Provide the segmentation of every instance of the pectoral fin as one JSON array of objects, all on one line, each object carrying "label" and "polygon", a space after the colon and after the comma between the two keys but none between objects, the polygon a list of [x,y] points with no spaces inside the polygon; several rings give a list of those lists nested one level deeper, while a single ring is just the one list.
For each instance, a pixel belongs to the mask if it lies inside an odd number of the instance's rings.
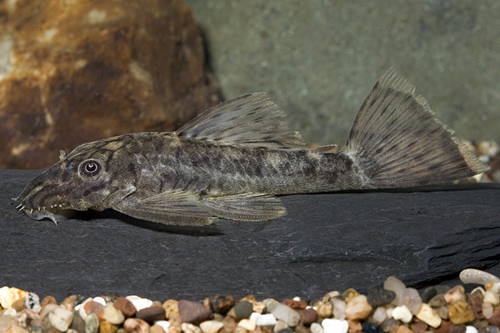
[{"label": "pectoral fin", "polygon": [[201,226],[210,224],[218,220],[208,210],[202,202],[200,196],[189,192],[173,191],[166,191],[159,194],[149,197],[141,199],[130,197],[114,206],[113,209],[125,214],[136,218],[158,223],[169,225],[196,226]]},{"label": "pectoral fin", "polygon": [[218,196],[214,197],[208,196],[202,198],[202,202],[208,207],[210,212],[214,215],[227,219],[245,221],[264,221],[277,218],[286,214],[286,209],[283,205],[280,199],[268,194],[256,193],[245,193],[241,194],[224,196]]}]

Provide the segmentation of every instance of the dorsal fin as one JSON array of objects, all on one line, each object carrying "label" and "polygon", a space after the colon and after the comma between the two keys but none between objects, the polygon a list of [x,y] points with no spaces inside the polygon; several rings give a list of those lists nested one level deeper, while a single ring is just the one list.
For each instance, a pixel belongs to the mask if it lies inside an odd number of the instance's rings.
[{"label": "dorsal fin", "polygon": [[264,147],[272,149],[284,149],[288,150],[305,149],[306,145],[299,132],[290,131],[284,119],[285,115],[264,91],[238,97],[220,104],[209,109],[183,126],[176,132],[179,137],[193,138],[237,145],[242,145],[254,147]]}]

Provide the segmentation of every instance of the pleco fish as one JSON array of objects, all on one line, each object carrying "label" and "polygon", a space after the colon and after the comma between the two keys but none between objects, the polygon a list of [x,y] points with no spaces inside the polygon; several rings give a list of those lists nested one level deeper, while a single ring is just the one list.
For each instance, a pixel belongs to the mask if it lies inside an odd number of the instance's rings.
[{"label": "pleco fish", "polygon": [[391,68],[376,84],[362,106],[356,118],[345,147],[338,152],[335,145],[308,149],[300,134],[289,130],[283,118],[285,114],[263,92],[248,94],[222,103],[204,112],[174,133],[136,133],[123,135],[80,145],[67,155],[62,153],[59,162],[31,181],[16,200],[20,203],[18,208],[34,219],[50,218],[54,221],[65,216],[70,210],[102,210],[110,208],[139,219],[172,225],[199,226],[209,224],[220,218],[245,221],[264,221],[286,215],[286,210],[277,195],[325,192],[342,190],[400,188],[445,182],[467,177],[486,171],[487,167],[479,161],[435,118],[426,100],[422,96],[415,97],[413,85]]}]

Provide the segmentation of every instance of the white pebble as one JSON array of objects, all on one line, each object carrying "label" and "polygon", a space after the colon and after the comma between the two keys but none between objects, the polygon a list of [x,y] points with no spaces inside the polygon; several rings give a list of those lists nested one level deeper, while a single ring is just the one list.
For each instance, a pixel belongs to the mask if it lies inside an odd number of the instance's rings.
[{"label": "white pebble", "polygon": [[500,300],[498,296],[494,293],[490,291],[486,291],[484,295],[483,302],[486,302],[491,304],[495,306],[500,304]]},{"label": "white pebble", "polygon": [[272,314],[263,314],[258,317],[256,321],[257,326],[269,326],[276,325],[277,321],[275,316]]},{"label": "white pebble", "polygon": [[440,316],[436,313],[434,309],[427,304],[426,303],[422,303],[422,305],[419,311],[416,315],[416,317],[425,323],[432,327],[436,328],[440,326],[442,322],[442,320]]},{"label": "white pebble", "polygon": [[132,296],[127,296],[126,299],[130,301],[134,306],[136,309],[138,311],[143,310],[142,309],[151,307],[153,302],[151,300],[134,295],[130,295]]},{"label": "white pebble", "polygon": [[402,305],[395,308],[394,309],[392,312],[392,316],[394,319],[403,321],[405,323],[409,323],[412,319],[413,316],[410,310],[406,306]]},{"label": "white pebble", "polygon": [[481,284],[485,285],[486,283],[491,281],[496,282],[500,282],[500,278],[499,278],[494,275],[487,272],[476,269],[472,269],[471,268],[467,269],[464,269],[460,274],[460,279],[463,284],[467,284],[472,283],[477,284]]},{"label": "white pebble", "polygon": [[389,290],[395,292],[396,296],[392,303],[393,304],[397,306],[402,305],[403,303],[403,295],[406,291],[406,287],[403,282],[395,277],[391,276],[385,280],[383,287],[384,289]]},{"label": "white pebble", "polygon": [[262,317],[262,314],[257,312],[253,312],[250,316],[250,318],[248,319],[255,321],[256,323],[258,319],[261,315]]},{"label": "white pebble", "polygon": [[51,312],[49,314],[49,320],[52,326],[58,330],[62,332],[63,332],[67,331],[73,319],[73,312],[58,307]]},{"label": "white pebble", "polygon": [[310,329],[312,333],[324,333],[323,327],[319,324],[315,322],[311,324]]},{"label": "white pebble", "polygon": [[40,313],[41,309],[41,307],[39,297],[37,294],[30,292],[26,295],[25,303],[25,307],[30,310],[37,314]]},{"label": "white pebble", "polygon": [[155,324],[160,326],[165,330],[163,331],[168,332],[168,328],[170,327],[170,322],[165,320],[159,320],[161,321],[156,321]]},{"label": "white pebble", "polygon": [[333,304],[333,314],[334,318],[343,320],[345,318],[346,302],[340,299],[336,298],[331,298],[329,302]]},{"label": "white pebble", "polygon": [[375,322],[375,323],[380,324],[386,320],[387,318],[386,309],[382,306],[378,306],[380,307],[377,307],[372,316],[372,317]]},{"label": "white pebble", "polygon": [[300,316],[298,312],[285,305],[281,303],[276,303],[274,307],[271,312],[276,318],[281,320],[285,322],[289,327],[294,327],[298,325],[300,321]]},{"label": "white pebble", "polygon": [[17,313],[16,309],[12,308],[9,308],[5,309],[2,313],[2,315],[8,316],[15,317]]},{"label": "white pebble", "polygon": [[24,297],[29,293],[25,291],[17,288],[10,288],[6,286],[5,286],[1,288],[0,289],[0,303],[1,307],[6,308],[10,308],[15,301]]},{"label": "white pebble", "polygon": [[348,331],[349,326],[347,320],[331,319],[327,318],[322,321],[322,326],[324,330],[324,333],[347,333]]},{"label": "white pebble", "polygon": [[184,322],[181,324],[181,328],[184,333],[201,333],[201,329],[197,326],[196,326],[193,324]]},{"label": "white pebble", "polygon": [[103,305],[104,306],[106,306],[106,300],[102,297],[94,297],[93,300],[94,301]]},{"label": "white pebble", "polygon": [[466,325],[466,332],[464,333],[478,333],[478,331],[476,327],[468,325],[467,327]]}]

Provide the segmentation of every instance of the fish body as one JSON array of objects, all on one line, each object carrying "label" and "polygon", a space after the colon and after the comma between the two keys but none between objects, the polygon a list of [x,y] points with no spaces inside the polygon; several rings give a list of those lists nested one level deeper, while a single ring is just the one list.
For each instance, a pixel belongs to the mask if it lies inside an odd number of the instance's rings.
[{"label": "fish body", "polygon": [[341,190],[405,187],[436,183],[471,176],[487,169],[435,119],[425,99],[414,96],[414,86],[393,70],[389,70],[377,83],[360,110],[345,147],[338,151],[334,145],[308,149],[298,132],[289,131],[283,119],[284,113],[263,93],[248,94],[226,102],[208,110],[175,132],[169,133],[133,133],[84,144],[76,148],[69,154],[62,153],[59,162],[30,182],[17,199],[20,209],[33,219],[50,218],[55,222],[69,210],[102,210],[110,208],[140,219],[167,224],[202,226],[211,223],[218,218],[249,221],[262,221],[276,218],[285,214],[286,210],[276,195],[327,192]]}]

